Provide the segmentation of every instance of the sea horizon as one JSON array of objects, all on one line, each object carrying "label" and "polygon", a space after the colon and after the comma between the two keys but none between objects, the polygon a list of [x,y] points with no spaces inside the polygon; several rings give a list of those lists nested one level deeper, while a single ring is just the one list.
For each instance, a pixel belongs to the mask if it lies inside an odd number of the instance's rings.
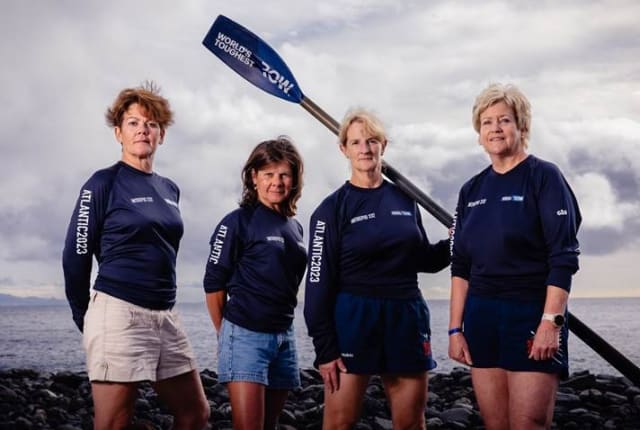
[{"label": "sea horizon", "polygon": [[[81,344],[81,334],[72,322],[70,310],[65,300],[40,301],[30,304],[20,300],[7,305],[7,295],[0,294],[0,363],[0,369],[19,368],[29,368],[40,371],[84,371],[85,359]],[[606,298],[570,298],[569,306],[572,315],[589,327],[606,342],[637,366],[640,361],[640,320],[636,316],[636,311],[640,306],[640,297],[610,297]],[[188,334],[200,369],[217,370],[216,336],[204,302],[178,302],[176,308]],[[460,365],[447,357],[448,299],[427,299],[431,315],[432,349],[438,365],[434,373],[447,373]],[[569,343],[570,373],[586,370],[592,373],[621,376],[620,372],[594,351],[574,334],[570,332]],[[311,340],[307,334],[300,302],[296,308],[294,322],[300,369],[313,367],[314,352]]]}]

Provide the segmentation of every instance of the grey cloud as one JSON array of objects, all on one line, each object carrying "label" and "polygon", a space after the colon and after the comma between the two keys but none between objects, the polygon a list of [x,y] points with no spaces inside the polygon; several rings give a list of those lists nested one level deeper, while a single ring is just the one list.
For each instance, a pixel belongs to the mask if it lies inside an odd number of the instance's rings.
[{"label": "grey cloud", "polygon": [[599,172],[607,177],[609,181],[622,200],[637,201],[640,194],[640,180],[638,173],[627,158],[625,162],[607,163],[607,158],[609,154],[604,153],[600,154],[596,154],[588,152],[582,149],[574,149],[569,153],[568,160],[570,165],[576,174],[591,172]]},{"label": "grey cloud", "polygon": [[633,220],[622,230],[612,228],[590,229],[582,229],[579,233],[578,237],[582,254],[587,255],[596,255],[601,256],[617,252],[623,251],[628,248],[632,249],[635,244],[635,239],[630,240],[630,236],[633,238],[637,238],[640,231],[640,222],[637,220]]},{"label": "grey cloud", "polygon": [[[93,171],[119,160],[119,148],[103,119],[104,110],[121,88],[154,78],[171,102],[177,116],[156,159],[157,172],[175,179],[182,191],[181,206],[186,227],[179,258],[180,283],[199,286],[212,228],[224,214],[235,207],[239,196],[239,171],[253,144],[283,132],[294,137],[308,165],[298,219],[306,227],[309,215],[322,198],[348,178],[348,166],[337,150],[335,137],[298,106],[274,99],[240,78],[201,46],[202,38],[217,15],[223,13],[265,38],[284,57],[306,94],[338,119],[354,104],[376,109],[393,134],[387,160],[452,213],[461,183],[489,164],[470,125],[470,107],[477,92],[489,81],[513,81],[523,88],[534,104],[533,153],[557,162],[569,179],[592,171],[604,176],[612,186],[620,203],[636,202],[640,191],[637,110],[640,43],[635,17],[640,14],[638,2],[569,2],[540,2],[533,9],[524,2],[499,2],[477,8],[444,2],[370,1],[365,8],[354,0],[326,3],[280,0],[254,13],[257,3],[242,0],[221,6],[220,2],[124,1],[79,3],[67,1],[31,5],[29,1],[4,4],[0,25],[6,35],[0,42],[0,54],[7,64],[0,71],[2,169],[0,173],[0,239],[6,248],[0,267],[15,285],[49,285],[61,282],[59,254],[78,189]],[[622,230],[611,227],[581,230],[584,253],[601,255],[630,248],[639,231],[637,221],[627,220]],[[485,23],[491,18],[507,28],[499,33]],[[553,19],[550,30],[542,26]]]}]

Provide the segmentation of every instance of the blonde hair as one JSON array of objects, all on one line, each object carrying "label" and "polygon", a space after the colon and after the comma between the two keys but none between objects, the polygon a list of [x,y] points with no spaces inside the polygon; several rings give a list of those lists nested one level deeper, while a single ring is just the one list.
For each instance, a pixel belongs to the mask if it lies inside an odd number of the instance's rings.
[{"label": "blonde hair", "polygon": [[480,116],[486,109],[495,104],[501,102],[505,102],[509,108],[513,110],[515,117],[517,128],[521,133],[522,141],[524,148],[528,147],[531,122],[531,108],[530,103],[524,94],[515,86],[511,84],[504,85],[499,83],[493,83],[487,87],[476,97],[472,111],[472,121],[474,129],[479,133],[480,131]]},{"label": "blonde hair", "polygon": [[383,143],[387,142],[386,132],[384,126],[378,117],[368,110],[361,108],[354,108],[347,112],[341,123],[338,136],[340,144],[345,147],[347,139],[347,131],[350,125],[356,122],[361,122],[367,135],[378,140]]}]

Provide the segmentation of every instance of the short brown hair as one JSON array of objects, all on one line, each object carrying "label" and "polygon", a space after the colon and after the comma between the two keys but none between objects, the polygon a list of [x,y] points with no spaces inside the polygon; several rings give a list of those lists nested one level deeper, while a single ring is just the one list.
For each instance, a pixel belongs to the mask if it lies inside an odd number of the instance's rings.
[{"label": "short brown hair", "polygon": [[111,127],[120,127],[125,113],[132,104],[139,104],[149,118],[159,123],[161,129],[165,129],[173,123],[173,113],[170,108],[168,100],[160,95],[160,88],[152,81],[146,81],[138,87],[123,89],[118,95],[111,106],[106,111],[105,116],[107,124]]},{"label": "short brown hair", "polygon": [[480,133],[480,116],[486,109],[495,104],[501,102],[505,102],[509,108],[513,110],[515,116],[517,128],[521,133],[523,146],[527,149],[531,124],[531,108],[530,103],[524,94],[515,86],[511,84],[504,85],[499,83],[493,83],[488,86],[477,96],[472,109],[472,121],[475,131]]},{"label": "short brown hair", "polygon": [[297,208],[296,204],[301,196],[303,184],[303,161],[299,153],[290,138],[286,136],[279,136],[278,138],[261,142],[254,148],[249,157],[242,170],[242,181],[243,185],[242,198],[240,202],[240,207],[250,207],[256,205],[258,201],[258,196],[252,178],[252,172],[257,172],[269,164],[285,161],[288,163],[291,169],[293,182],[291,191],[281,208],[282,214],[288,217],[295,216]]}]

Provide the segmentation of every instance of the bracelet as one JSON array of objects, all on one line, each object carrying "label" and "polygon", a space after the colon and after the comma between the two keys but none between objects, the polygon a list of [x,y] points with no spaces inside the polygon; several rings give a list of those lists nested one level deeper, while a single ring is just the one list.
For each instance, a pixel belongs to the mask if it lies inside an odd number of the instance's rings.
[{"label": "bracelet", "polygon": [[448,331],[448,335],[450,336],[457,333],[462,333],[462,328],[458,327],[456,327],[449,330]]}]

